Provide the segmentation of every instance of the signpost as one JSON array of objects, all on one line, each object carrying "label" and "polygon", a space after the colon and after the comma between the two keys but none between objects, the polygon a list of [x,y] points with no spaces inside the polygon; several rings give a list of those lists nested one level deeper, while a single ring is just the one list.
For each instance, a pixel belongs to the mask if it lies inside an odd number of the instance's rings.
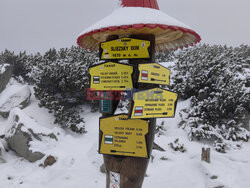
[{"label": "signpost", "polygon": [[100,144],[99,148],[99,152],[102,154],[119,155],[124,156],[141,157],[148,158],[148,154],[146,145],[146,141],[145,137],[148,132],[148,121],[138,119],[134,120],[129,119],[127,114],[123,114],[125,115],[120,115],[109,117],[100,118],[100,130],[102,135],[99,142]]},{"label": "signpost", "polygon": [[[107,173],[107,187],[115,185],[110,179],[111,177],[111,172],[119,172],[120,176],[120,188],[141,188],[148,164],[150,155],[152,151],[153,143],[155,134],[156,122],[155,118],[144,120],[138,119],[130,119],[128,113],[125,119],[129,119],[120,122],[124,122],[124,126],[128,126],[129,129],[131,123],[135,128],[138,126],[137,123],[132,123],[135,120],[139,120],[141,122],[147,122],[148,131],[144,130],[141,133],[136,131],[131,131],[132,135],[127,139],[123,139],[119,142],[129,141],[122,145],[121,146],[122,150],[118,150],[117,147],[111,146],[112,142],[114,145],[114,135],[112,135],[112,128],[114,131],[114,125],[120,125],[115,123],[110,123],[111,119],[116,117],[111,116],[107,116],[109,123],[104,124],[102,129],[107,126],[107,127],[111,128],[110,133],[106,135],[106,147],[104,143],[105,141],[105,130],[101,130],[101,124],[102,117],[100,120],[99,148],[107,150],[104,155],[104,161]],[[135,36],[131,36],[132,39],[137,38],[141,40],[145,40],[150,41],[151,48],[149,59],[129,59],[129,64],[134,66],[134,72],[132,76],[134,84],[134,88],[139,89],[150,89],[152,86],[148,84],[147,85],[143,83],[140,85],[137,83],[138,79],[138,74],[139,72],[138,67],[140,63],[150,63],[154,61],[155,36],[151,35],[137,35]],[[118,131],[122,136],[126,132],[122,131]],[[117,152],[111,152],[111,150],[115,150]],[[106,117],[103,117],[105,121]],[[128,142],[131,143],[128,146]],[[137,136],[132,136],[137,134]],[[108,148],[108,143],[110,143]],[[99,152],[102,153],[102,151]]]},{"label": "signpost", "polygon": [[[118,99],[100,98],[100,111],[103,115],[100,119],[99,142],[99,152],[103,154],[106,171],[106,188],[141,188],[142,186],[152,149],[154,140],[156,125],[156,118],[165,118],[174,117],[176,108],[177,98],[177,94],[173,92],[161,89],[159,85],[169,85],[170,81],[170,70],[160,65],[155,62],[155,51],[168,51],[193,45],[200,41],[200,37],[197,33],[180,22],[175,20],[161,12],[158,12],[159,8],[157,0],[121,0],[122,7],[96,24],[87,29],[78,37],[77,42],[81,47],[93,50],[99,50],[99,58],[107,62],[91,67],[89,71],[91,78],[90,84],[92,90],[99,91],[96,93],[108,92],[99,95],[115,94],[115,91],[123,91],[137,89],[130,104],[129,114],[113,115],[118,103]],[[119,60],[126,60],[126,64],[118,63]],[[143,7],[143,11],[138,11],[138,7]]]},{"label": "signpost", "polygon": [[177,100],[177,94],[173,92],[158,88],[154,88],[156,89],[151,89],[143,91],[137,92],[134,94],[133,99],[134,102],[133,105],[131,117],[132,119],[141,118],[167,118],[174,117],[175,113],[176,106]]},{"label": "signpost", "polygon": [[91,90],[99,90],[103,91],[108,90],[117,90],[121,91],[131,89],[133,88],[132,76],[133,70],[133,66],[118,63],[110,62],[109,62],[101,64],[90,67],[89,72],[91,76]]},{"label": "signpost", "polygon": [[100,59],[103,60],[122,59],[139,59],[137,58],[144,59],[149,59],[150,57],[149,49],[150,45],[150,41],[130,38],[120,38],[122,39],[111,40],[113,41],[104,42],[100,44]]},{"label": "signpost", "polygon": [[145,64],[139,64],[139,70],[140,74],[139,75],[138,82],[143,83],[147,83],[163,85],[169,85],[170,83],[170,70],[166,68],[159,64],[155,63],[147,63]]}]

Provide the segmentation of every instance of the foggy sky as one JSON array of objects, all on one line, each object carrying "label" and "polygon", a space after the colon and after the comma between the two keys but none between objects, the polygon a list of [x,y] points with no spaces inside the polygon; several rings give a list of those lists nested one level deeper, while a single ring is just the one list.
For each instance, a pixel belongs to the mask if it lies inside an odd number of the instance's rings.
[{"label": "foggy sky", "polygon": [[[0,0],[0,52],[6,48],[17,52],[25,50],[30,53],[39,51],[43,53],[50,48],[55,47],[55,48],[68,47],[75,45],[78,34],[83,30],[101,19],[113,11],[118,0]],[[249,22],[250,16],[250,0],[157,0],[162,11],[190,26],[201,36],[203,42],[213,44],[224,44],[236,46],[242,44],[250,44],[250,26]]]}]

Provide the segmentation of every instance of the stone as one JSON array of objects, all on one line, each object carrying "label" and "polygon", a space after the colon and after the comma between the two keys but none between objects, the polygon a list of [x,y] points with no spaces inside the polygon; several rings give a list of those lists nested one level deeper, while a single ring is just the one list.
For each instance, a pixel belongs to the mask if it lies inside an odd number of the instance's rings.
[{"label": "stone", "polygon": [[0,93],[4,90],[12,75],[13,69],[11,65],[9,64],[0,64]]},{"label": "stone", "polygon": [[100,167],[100,172],[102,173],[106,173],[105,163],[104,165],[103,163]]},{"label": "stone", "polygon": [[4,140],[0,139],[0,165],[2,163],[6,163],[6,162],[2,155],[3,155],[3,153],[5,150],[4,143],[3,145],[3,141]]},{"label": "stone", "polygon": [[11,109],[15,107],[18,107],[22,109],[28,106],[30,99],[31,95],[31,91],[29,87],[28,86],[24,86],[19,89],[13,94],[7,98],[3,101],[1,102],[0,107],[0,115],[5,118],[7,118]]},{"label": "stone", "polygon": [[164,156],[163,155],[160,159],[164,161],[170,160],[166,157]]},{"label": "stone", "polygon": [[210,179],[214,179],[212,180],[219,178],[215,175],[214,175],[210,177]]},{"label": "stone", "polygon": [[45,160],[43,166],[44,167],[51,166],[56,162],[56,158],[53,156],[49,155]]},{"label": "stone", "polygon": [[[15,151],[18,156],[23,157],[29,161],[34,162],[43,158],[46,155],[42,152],[46,149],[48,141],[52,142],[58,139],[57,138],[54,133],[53,133],[49,130],[48,129],[38,125],[35,121],[36,120],[32,119],[27,115],[19,108],[16,107],[11,110],[10,113],[5,134],[5,138],[11,150]],[[42,141],[46,140],[46,142]]]}]

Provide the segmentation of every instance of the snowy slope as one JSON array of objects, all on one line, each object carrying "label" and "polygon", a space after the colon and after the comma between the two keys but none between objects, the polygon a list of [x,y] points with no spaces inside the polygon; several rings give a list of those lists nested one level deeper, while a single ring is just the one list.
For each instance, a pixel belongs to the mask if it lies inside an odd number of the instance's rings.
[{"label": "snowy slope", "polygon": [[[7,162],[0,164],[0,188],[53,188],[57,187],[64,188],[104,188],[106,179],[105,174],[101,173],[99,169],[103,162],[102,155],[97,154],[98,142],[98,129],[99,113],[91,113],[89,107],[85,107],[85,111],[83,113],[86,123],[87,134],[83,135],[79,135],[62,129],[57,125],[53,124],[54,117],[44,108],[38,108],[38,101],[32,96],[30,105],[23,111],[36,120],[38,124],[47,128],[56,133],[59,141],[43,152],[57,157],[57,162],[52,166],[44,168],[38,166],[43,160],[31,163],[22,158],[18,157],[13,151],[5,152],[3,157]],[[186,101],[179,101],[177,108],[176,118],[170,119],[157,119],[159,125],[164,121],[165,134],[155,138],[156,143],[166,150],[166,152],[162,152],[154,150],[152,154],[153,158],[150,162],[148,167],[147,176],[144,181],[143,188],[152,188],[156,187],[163,188],[211,188],[222,185],[226,188],[248,188],[250,184],[250,177],[249,173],[250,167],[250,143],[242,143],[242,150],[232,150],[223,155],[211,149],[211,165],[200,161],[201,148],[208,145],[189,141],[187,135],[183,130],[178,128],[177,124],[180,119],[178,115],[179,110],[189,105],[189,100]],[[187,151],[184,153],[173,151],[168,144],[177,138],[179,138],[179,142],[183,144]],[[6,120],[0,117],[0,136],[3,132]],[[161,160],[162,156],[167,160]],[[218,179],[210,179],[213,176]]]}]

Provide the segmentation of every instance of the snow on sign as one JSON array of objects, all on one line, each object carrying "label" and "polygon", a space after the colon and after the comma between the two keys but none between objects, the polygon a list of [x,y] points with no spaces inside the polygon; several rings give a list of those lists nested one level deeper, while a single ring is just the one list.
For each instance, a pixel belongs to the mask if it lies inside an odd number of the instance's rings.
[{"label": "snow on sign", "polygon": [[91,76],[91,90],[104,90],[102,91],[109,90],[120,90],[120,91],[132,89],[133,87],[132,76],[133,70],[133,66],[121,64],[119,63],[108,62],[102,64],[96,65],[90,68],[89,72]]},{"label": "snow on sign", "polygon": [[149,46],[150,48],[150,41],[136,39],[128,38],[120,38],[122,39],[111,40],[113,41],[104,42],[100,44],[100,59],[102,60],[121,59],[135,59],[139,58],[144,59],[150,59]]},{"label": "snow on sign", "polygon": [[144,120],[137,119],[135,120],[129,119],[127,114],[120,114],[122,115],[117,115],[110,117],[106,117],[100,118],[100,138],[99,153],[104,154],[116,155],[127,156],[139,157],[148,158],[148,155],[145,136],[147,135],[148,131],[149,122]]},{"label": "snow on sign", "polygon": [[170,81],[170,70],[156,63],[149,63],[145,64],[139,64],[139,70],[140,74],[139,75],[138,82],[156,84],[165,85],[169,85]]},{"label": "snow on sign", "polygon": [[133,100],[134,102],[132,110],[131,117],[132,119],[141,118],[167,118],[174,117],[175,113],[176,106],[177,100],[177,94],[173,92],[158,88],[147,90],[136,92],[133,96]]}]

